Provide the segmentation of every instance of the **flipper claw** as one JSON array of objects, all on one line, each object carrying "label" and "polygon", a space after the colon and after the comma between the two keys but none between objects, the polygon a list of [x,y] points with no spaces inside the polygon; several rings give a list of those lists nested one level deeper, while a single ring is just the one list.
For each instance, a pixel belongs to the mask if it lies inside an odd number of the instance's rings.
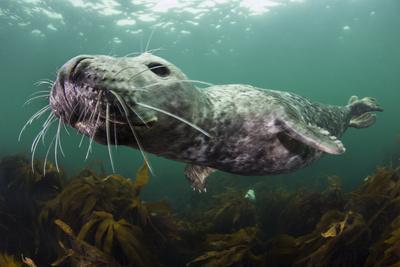
[{"label": "flipper claw", "polygon": [[215,171],[215,170],[209,167],[194,165],[190,164],[192,165],[187,165],[184,172],[187,178],[191,184],[194,191],[196,191],[196,189],[201,193],[206,191],[206,179],[209,175]]}]

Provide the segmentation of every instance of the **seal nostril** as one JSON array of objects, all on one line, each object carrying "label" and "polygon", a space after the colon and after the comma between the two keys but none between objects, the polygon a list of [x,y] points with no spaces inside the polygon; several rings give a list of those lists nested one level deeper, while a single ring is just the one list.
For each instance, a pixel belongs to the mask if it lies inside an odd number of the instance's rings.
[{"label": "seal nostril", "polygon": [[89,58],[89,57],[82,56],[82,57],[77,58],[72,67],[70,71],[70,73],[71,77],[78,78],[80,69],[83,67],[82,64],[83,61]]}]

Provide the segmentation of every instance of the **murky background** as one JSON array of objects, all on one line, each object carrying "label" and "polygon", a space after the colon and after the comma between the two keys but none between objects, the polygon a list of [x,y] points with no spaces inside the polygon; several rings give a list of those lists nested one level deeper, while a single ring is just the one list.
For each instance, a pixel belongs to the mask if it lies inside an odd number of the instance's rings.
[{"label": "murky background", "polygon": [[[1,156],[18,153],[29,153],[32,142],[45,118],[34,122],[26,131],[18,143],[18,135],[25,121],[37,110],[46,104],[44,100],[38,100],[27,106],[22,106],[31,94],[39,90],[47,90],[46,86],[34,86],[35,82],[45,79],[54,80],[58,68],[70,58],[79,54],[101,54],[123,56],[130,53],[161,48],[156,54],[167,59],[182,69],[190,78],[216,84],[243,83],[265,88],[290,91],[320,102],[342,105],[346,104],[351,95],[376,97],[385,109],[373,127],[361,130],[350,129],[342,139],[348,151],[343,156],[328,156],[307,168],[289,175],[256,178],[238,176],[216,172],[210,179],[231,176],[235,183],[251,187],[255,183],[262,181],[272,184],[280,184],[289,188],[305,186],[317,188],[325,183],[324,176],[339,175],[346,190],[353,189],[378,165],[392,160],[392,152],[396,149],[399,130],[398,122],[400,91],[400,2],[396,0],[344,0],[340,1],[306,0],[290,0],[258,1],[254,0],[166,1],[139,0],[125,1],[104,0],[98,1],[67,0],[61,1],[21,0],[1,0],[0,5],[0,71],[1,89],[0,122],[1,127],[0,150]],[[183,175],[183,164],[156,157],[149,156],[156,175],[151,180],[151,185],[145,189],[145,198],[155,199],[167,198],[174,202],[178,196],[188,195],[190,189]],[[95,145],[94,151],[88,160],[84,160],[89,140],[85,139],[79,149],[80,138],[72,128],[69,135],[63,130],[62,141],[66,156],[58,161],[71,175],[88,164],[101,162],[111,172],[106,146]],[[142,162],[140,154],[132,149],[120,147],[113,151],[117,172],[131,177]],[[43,159],[54,132],[49,131],[46,145],[40,144],[36,155],[37,159]],[[54,157],[51,151],[50,160]]]}]

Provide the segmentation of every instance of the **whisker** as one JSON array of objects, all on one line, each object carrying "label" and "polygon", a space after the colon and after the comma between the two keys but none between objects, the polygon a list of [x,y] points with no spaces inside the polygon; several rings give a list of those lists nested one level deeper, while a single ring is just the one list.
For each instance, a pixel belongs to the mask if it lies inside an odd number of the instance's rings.
[{"label": "whisker", "polygon": [[154,34],[156,28],[154,26],[153,28],[150,35],[145,48],[145,52],[146,54],[148,50]]},{"label": "whisker", "polygon": [[[95,124],[95,129],[89,139],[89,144],[86,155],[85,159],[86,161],[92,149],[92,145],[94,137],[97,131],[97,126],[99,122],[101,113],[99,110],[98,115]],[[94,112],[92,114],[89,118],[89,123],[95,122],[94,121],[98,108],[102,94],[102,92],[100,92],[98,96]]]},{"label": "whisker", "polygon": [[44,98],[49,98],[49,94],[45,94],[47,95],[40,95],[29,98],[27,101],[26,100],[22,106],[25,106],[29,104],[35,100],[37,99]]},{"label": "whisker", "polygon": [[[116,151],[118,147],[117,142],[118,144],[117,137],[117,132],[116,123],[114,123],[114,131],[115,147]],[[119,102],[123,101],[117,93],[112,90],[109,91],[116,97]],[[121,114],[125,114],[121,109],[120,105],[117,105],[117,107],[119,111]],[[142,121],[146,124],[143,120]]]},{"label": "whisker", "polygon": [[136,133],[132,124],[129,119],[127,106],[126,105],[122,98],[116,93],[114,91],[110,90],[111,93],[115,96],[117,100],[120,104],[124,112],[125,117],[128,124],[131,130],[137,144],[140,152],[150,172],[154,175],[153,169],[152,168],[145,154],[142,146]]},{"label": "whisker", "polygon": [[153,49],[152,49],[146,52],[152,54],[153,54],[160,51],[166,51],[166,49],[161,47]]},{"label": "whisker", "polygon": [[[47,126],[49,126],[48,123],[45,122],[43,126],[44,129],[45,127],[45,130],[44,130],[41,138],[43,146],[44,144],[45,146],[45,137],[50,127]],[[53,117],[55,118],[54,115]]]},{"label": "whisker", "polygon": [[97,126],[100,120],[100,117],[101,113],[99,110],[95,125],[95,129],[90,139],[88,148],[85,159],[86,161],[92,149],[92,145],[95,134],[97,131]]},{"label": "whisker", "polygon": [[32,97],[39,94],[45,94],[43,93],[50,94],[49,90],[39,90],[41,91],[36,91],[28,96],[31,97]]},{"label": "whisker", "polygon": [[136,103],[137,105],[150,109],[154,110],[174,118],[186,124],[196,130],[200,132],[210,138],[212,138],[212,136],[204,130],[190,122],[176,115],[162,109],[151,106],[143,103],[137,102]]},{"label": "whisker", "polygon": [[[59,144],[58,142],[60,150],[60,151],[63,157],[65,157],[65,154],[62,146],[61,139],[61,125],[60,128],[58,130],[58,134]],[[64,123],[60,120],[59,119],[60,124],[64,127],[65,127]]]},{"label": "whisker", "polygon": [[39,141],[42,137],[43,143],[44,141],[44,134],[47,133],[49,125],[49,123],[53,122],[55,118],[54,114],[51,113],[43,124],[42,127],[42,128],[37,135],[34,140],[31,147],[31,152],[33,152]]},{"label": "whisker", "polygon": [[42,126],[42,130],[38,133],[33,142],[31,148],[31,154],[32,152],[31,159],[32,170],[34,173],[34,159],[37,146],[41,138],[44,139],[44,136],[48,129],[56,119],[54,115],[54,114],[51,113],[46,120]]},{"label": "whisker", "polygon": [[43,176],[47,175],[46,174],[46,166],[49,154],[50,151],[53,144],[55,140],[55,137],[57,136],[54,136],[51,142],[52,143],[50,143],[45,156],[43,168]]},{"label": "whisker", "polygon": [[42,81],[35,82],[34,85],[38,87],[38,86],[47,85],[50,87],[52,87],[54,84],[54,82],[50,80],[40,80]]},{"label": "whisker", "polygon": [[67,126],[64,122],[63,125],[63,127],[67,134],[70,135],[70,133],[68,129],[67,130]]},{"label": "whisker", "polygon": [[75,110],[78,106],[80,104],[78,100],[71,112],[68,120],[71,124],[72,115],[73,117]]},{"label": "whisker", "polygon": [[[214,86],[214,84],[202,81],[196,80],[176,80],[177,84],[179,82],[196,83],[205,85],[210,86]],[[161,81],[159,82],[153,83],[142,87],[139,89],[144,89],[161,84],[165,83],[163,82],[165,81]]]},{"label": "whisker", "polygon": [[20,141],[23,133],[28,125],[32,124],[32,122],[36,119],[37,119],[43,115],[46,111],[50,110],[50,105],[46,105],[46,106],[42,108],[30,117],[24,125],[21,130],[18,137],[18,141]]},{"label": "whisker", "polygon": [[143,41],[144,36],[143,35],[143,30],[141,33],[140,45],[140,49],[141,53],[144,53],[143,47],[144,49],[144,42],[143,44],[144,39]]},{"label": "whisker", "polygon": [[124,68],[123,68],[117,72],[115,73],[114,77],[115,77],[124,71],[129,69],[133,69],[137,67],[126,67]]},{"label": "whisker", "polygon": [[50,79],[45,79],[47,78],[43,79],[42,79],[37,82],[47,82],[51,83],[54,82]]},{"label": "whisker", "polygon": [[[140,115],[141,114],[137,114],[139,113],[135,111],[132,107],[128,105],[128,106],[134,113],[143,123],[148,129],[149,127],[148,125]],[[120,103],[125,102],[120,96],[120,95],[115,92],[116,91],[110,90],[109,90],[116,98]],[[123,113],[121,109],[119,107],[118,105],[119,110],[120,110],[121,114]]]},{"label": "whisker", "polygon": [[118,150],[118,146],[117,135],[117,127],[116,125],[118,124],[114,123],[113,122],[114,128],[114,142],[115,150]]},{"label": "whisker", "polygon": [[110,106],[107,102],[106,109],[106,129],[107,145],[110,161],[112,169],[113,172],[115,173],[114,165],[112,155],[110,140],[110,123],[109,110]]},{"label": "whisker", "polygon": [[77,120],[78,121],[82,121],[86,120],[87,115],[90,113],[90,107],[88,106],[86,106],[81,112]]},{"label": "whisker", "polygon": [[138,112],[132,107],[128,105],[129,109],[140,119],[147,128],[150,128],[146,121],[144,121],[144,120]]},{"label": "whisker", "polygon": [[129,53],[123,56],[124,57],[129,57],[135,55],[139,55],[142,53],[140,52],[132,52],[130,53]]},{"label": "whisker", "polygon": [[82,146],[84,138],[86,137],[84,136],[86,135],[82,134],[78,147],[79,148]]},{"label": "whisker", "polygon": [[211,83],[198,80],[192,80],[188,79],[186,80],[180,80],[180,82],[187,82],[200,84],[209,86],[213,86],[215,85]]},{"label": "whisker", "polygon": [[56,168],[59,173],[58,156],[58,150],[60,138],[60,134],[61,120],[59,120],[58,126],[56,134],[54,150],[54,156]]}]

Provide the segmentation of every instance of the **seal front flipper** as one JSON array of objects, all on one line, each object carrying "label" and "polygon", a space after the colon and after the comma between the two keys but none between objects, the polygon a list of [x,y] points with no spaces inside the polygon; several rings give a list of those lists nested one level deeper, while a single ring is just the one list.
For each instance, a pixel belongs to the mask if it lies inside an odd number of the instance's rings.
[{"label": "seal front flipper", "polygon": [[196,190],[196,189],[200,192],[206,192],[206,179],[209,175],[215,171],[215,169],[209,167],[196,165],[192,164],[190,164],[186,166],[185,171],[184,170],[185,175],[191,184],[194,190]]},{"label": "seal front flipper", "polygon": [[345,152],[345,148],[341,141],[334,136],[330,135],[328,131],[319,127],[309,124],[307,124],[303,121],[295,119],[289,118],[283,119],[277,119],[277,124],[281,126],[286,134],[292,138],[309,146],[321,151],[331,154],[341,154]]}]

